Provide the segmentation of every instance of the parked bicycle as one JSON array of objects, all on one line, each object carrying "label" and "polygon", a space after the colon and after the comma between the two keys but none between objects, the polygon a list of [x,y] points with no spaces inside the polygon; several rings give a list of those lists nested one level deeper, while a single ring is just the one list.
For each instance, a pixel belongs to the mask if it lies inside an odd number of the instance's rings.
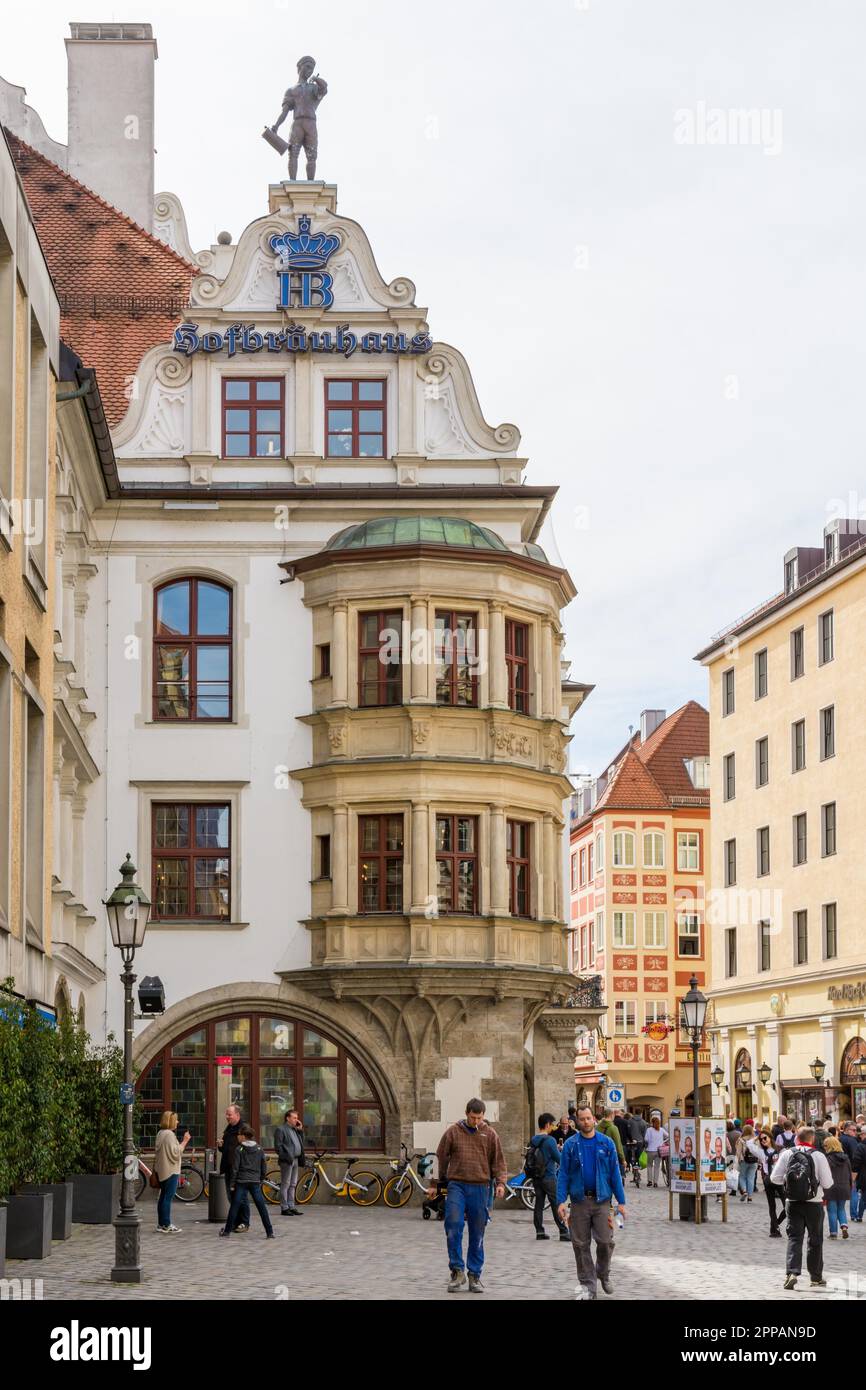
[{"label": "parked bicycle", "polygon": [[401,1208],[407,1204],[411,1197],[414,1184],[425,1196],[430,1183],[430,1173],[434,1156],[431,1152],[416,1156],[418,1167],[417,1172],[409,1159],[407,1146],[401,1142],[401,1159],[391,1160],[390,1165],[394,1172],[384,1185],[383,1195],[385,1206],[396,1209]]},{"label": "parked bicycle", "polygon": [[522,1170],[512,1178],[506,1180],[506,1203],[515,1197],[519,1197],[526,1208],[534,1212],[536,1198],[534,1186]]},{"label": "parked bicycle", "polygon": [[[177,1189],[175,1195],[178,1200],[185,1203],[195,1202],[203,1195],[207,1195],[207,1187],[204,1174],[191,1157],[182,1159]],[[138,1162],[138,1176],[135,1187],[135,1200],[139,1200],[148,1185],[152,1170],[139,1155]]]},{"label": "parked bicycle", "polygon": [[[324,1166],[324,1159],[337,1156],[334,1150],[315,1151],[313,1164],[305,1169],[296,1186],[295,1200],[298,1205],[303,1205],[311,1201],[317,1190],[321,1180],[339,1197],[347,1196],[357,1205],[365,1207],[378,1203],[383,1191],[382,1179],[375,1172],[356,1168],[357,1159],[347,1158],[342,1178],[336,1183],[331,1181]],[[266,1199],[273,1204],[280,1203],[280,1173],[278,1166],[268,1170],[261,1186]]]}]

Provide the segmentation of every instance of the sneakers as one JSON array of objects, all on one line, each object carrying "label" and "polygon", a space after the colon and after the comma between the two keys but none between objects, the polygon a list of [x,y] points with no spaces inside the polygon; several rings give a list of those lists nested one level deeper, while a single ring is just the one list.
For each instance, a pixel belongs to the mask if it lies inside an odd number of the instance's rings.
[{"label": "sneakers", "polygon": [[459,1291],[466,1282],[466,1277],[464,1271],[459,1269],[453,1269],[451,1272],[451,1278],[447,1290],[449,1293]]},{"label": "sneakers", "polygon": [[833,1232],[829,1233],[828,1234],[828,1239],[832,1240],[836,1240],[837,1238],[837,1233]]},{"label": "sneakers", "polygon": [[613,1296],[613,1288],[609,1279],[601,1279],[601,1286],[606,1295]]},{"label": "sneakers", "polygon": [[791,1273],[786,1275],[783,1287],[787,1290],[792,1290],[796,1287],[798,1275]]},{"label": "sneakers", "polygon": [[769,1238],[781,1238],[783,1233],[778,1229],[772,1229],[769,1233]]},{"label": "sneakers", "polygon": [[474,1275],[469,1272],[468,1279],[469,1291],[472,1293],[483,1293],[485,1290],[480,1275]]},{"label": "sneakers", "polygon": [[249,1228],[248,1224],[239,1224],[235,1229],[235,1233],[244,1233],[248,1232]]},{"label": "sneakers", "polygon": [[220,1230],[219,1235],[221,1237],[229,1237],[232,1233],[223,1228]]},{"label": "sneakers", "polygon": [[827,1287],[827,1281],[823,1278],[818,1279],[812,1279],[810,1282],[810,1288],[823,1288]]},{"label": "sneakers", "polygon": [[559,1238],[561,1242],[566,1242],[571,1243],[571,1235],[567,1232],[560,1232]]},{"label": "sneakers", "polygon": [[543,1240],[545,1241],[550,1239],[549,1235],[545,1232],[541,1231],[536,1233],[536,1240]]},{"label": "sneakers", "polygon": [[282,1208],[280,1214],[282,1216],[290,1216],[296,1214],[292,1208]]},{"label": "sneakers", "polygon": [[158,1226],[156,1230],[160,1233],[182,1233],[182,1230],[172,1223],[167,1226]]},{"label": "sneakers", "polygon": [[276,1238],[276,1233],[272,1230],[266,1233],[266,1238],[270,1240]]},{"label": "sneakers", "polygon": [[586,1301],[595,1300],[597,1296],[596,1292],[591,1290],[586,1285],[578,1284],[575,1288],[575,1299],[578,1301]]},{"label": "sneakers", "polygon": [[297,1216],[304,1214],[302,1210],[299,1207],[295,1206],[288,1209],[291,1214]]},{"label": "sneakers", "polygon": [[842,1239],[849,1239],[849,1231],[847,1225],[843,1225],[841,1228]]}]

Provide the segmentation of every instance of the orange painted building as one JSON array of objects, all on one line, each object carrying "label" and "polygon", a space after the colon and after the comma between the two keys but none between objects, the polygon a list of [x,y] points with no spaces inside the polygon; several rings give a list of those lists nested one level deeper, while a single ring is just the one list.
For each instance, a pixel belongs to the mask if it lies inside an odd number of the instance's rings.
[{"label": "orange painted building", "polygon": [[[710,860],[709,715],[704,708],[692,700],[668,717],[663,710],[643,710],[640,727],[597,779],[587,780],[572,799],[570,842],[572,970],[583,978],[599,977],[606,1012],[597,1031],[579,1040],[575,1069],[577,1090],[598,1107],[603,1106],[606,1083],[624,1086],[627,1106],[647,1114],[656,1107],[666,1115],[678,1100],[684,1113],[692,1113],[692,1051],[678,1024],[680,1003],[693,973],[706,991],[710,952],[705,919],[705,888]],[[701,1088],[709,1098],[709,1052],[700,1050]]]}]

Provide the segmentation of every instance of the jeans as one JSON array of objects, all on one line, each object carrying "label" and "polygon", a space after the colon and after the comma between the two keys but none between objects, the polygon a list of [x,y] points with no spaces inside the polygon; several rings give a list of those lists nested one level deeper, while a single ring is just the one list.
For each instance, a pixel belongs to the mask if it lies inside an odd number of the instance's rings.
[{"label": "jeans", "polygon": [[660,1168],[662,1160],[662,1155],[657,1151],[652,1153],[647,1153],[647,1171],[648,1181],[656,1185],[658,1184]]},{"label": "jeans", "polygon": [[557,1178],[551,1176],[543,1179],[532,1179],[532,1185],[535,1192],[535,1204],[533,1214],[534,1225],[537,1233],[543,1233],[543,1218],[545,1201],[548,1200],[555,1223],[560,1233],[565,1234],[567,1229],[559,1215],[556,1199]]},{"label": "jeans", "polygon": [[[785,1218],[785,1200],[780,1187],[772,1182],[769,1178],[765,1176],[764,1183],[770,1218],[770,1231],[778,1230],[781,1223]],[[777,1211],[777,1201],[781,1207],[781,1211]]]},{"label": "jeans", "polygon": [[[249,1197],[247,1191],[243,1190],[242,1207],[238,1224],[249,1226],[250,1222],[250,1216]],[[223,1174],[226,1190],[229,1210],[231,1210],[233,1201],[232,1182],[230,1173]]]},{"label": "jeans", "polygon": [[787,1219],[788,1239],[786,1261],[786,1272],[798,1275],[802,1273],[802,1256],[804,1236],[807,1235],[807,1269],[812,1280],[822,1279],[823,1267],[823,1203],[815,1201],[787,1201]]},{"label": "jeans", "polygon": [[296,1158],[290,1162],[279,1160],[280,1174],[280,1189],[282,1210],[295,1208],[295,1193],[298,1177],[298,1159]]},{"label": "jeans", "polygon": [[247,1223],[249,1220],[249,1200],[253,1201],[261,1218],[266,1234],[272,1234],[272,1227],[265,1199],[263,1195],[260,1183],[250,1184],[238,1183],[235,1188],[231,1206],[225,1228],[227,1234],[233,1232],[237,1224],[244,1224],[238,1222],[238,1217],[245,1206],[247,1211]]},{"label": "jeans", "polygon": [[757,1163],[748,1164],[741,1163],[739,1169],[738,1188],[739,1192],[751,1196],[755,1188],[758,1167]]},{"label": "jeans", "polygon": [[829,1229],[829,1233],[834,1236],[837,1232],[837,1224],[846,1227],[848,1223],[847,1218],[845,1201],[827,1200],[827,1213]]},{"label": "jeans", "polygon": [[864,1194],[859,1191],[857,1187],[853,1187],[850,1200],[850,1213],[852,1221],[859,1220],[864,1202]]},{"label": "jeans", "polygon": [[[489,1183],[466,1183],[448,1179],[445,1212],[445,1228],[450,1270],[462,1270],[467,1267],[470,1274],[480,1277],[484,1261],[483,1238],[488,1216]],[[468,1253],[465,1267],[463,1256],[463,1229],[467,1222],[469,1230]]]},{"label": "jeans", "polygon": [[[600,1202],[585,1197],[581,1202],[572,1202],[570,1216],[571,1235],[576,1262],[579,1282],[592,1293],[596,1292],[597,1280],[606,1281],[609,1276],[615,1237],[609,1220],[613,1210],[609,1202]],[[596,1243],[596,1262],[593,1261],[591,1243],[594,1236]]]},{"label": "jeans", "polygon": [[179,1180],[179,1174],[172,1174],[166,1179],[160,1181],[160,1193],[157,1204],[158,1224],[162,1229],[171,1226],[171,1210],[172,1200],[176,1192]]}]

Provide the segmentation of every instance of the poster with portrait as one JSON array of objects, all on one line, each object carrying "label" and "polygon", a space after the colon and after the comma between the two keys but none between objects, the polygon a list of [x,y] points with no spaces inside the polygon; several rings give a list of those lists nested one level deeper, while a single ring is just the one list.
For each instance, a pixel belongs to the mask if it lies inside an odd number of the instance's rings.
[{"label": "poster with portrait", "polygon": [[726,1169],[727,1165],[725,1137],[726,1133],[726,1124],[724,1119],[710,1117],[698,1119],[699,1130],[697,1141],[701,1180],[701,1193],[723,1194],[726,1189]]},{"label": "poster with portrait", "polygon": [[695,1121],[694,1117],[671,1116],[667,1125],[669,1137],[670,1150],[671,1192],[695,1195],[697,1176],[697,1150]]}]

